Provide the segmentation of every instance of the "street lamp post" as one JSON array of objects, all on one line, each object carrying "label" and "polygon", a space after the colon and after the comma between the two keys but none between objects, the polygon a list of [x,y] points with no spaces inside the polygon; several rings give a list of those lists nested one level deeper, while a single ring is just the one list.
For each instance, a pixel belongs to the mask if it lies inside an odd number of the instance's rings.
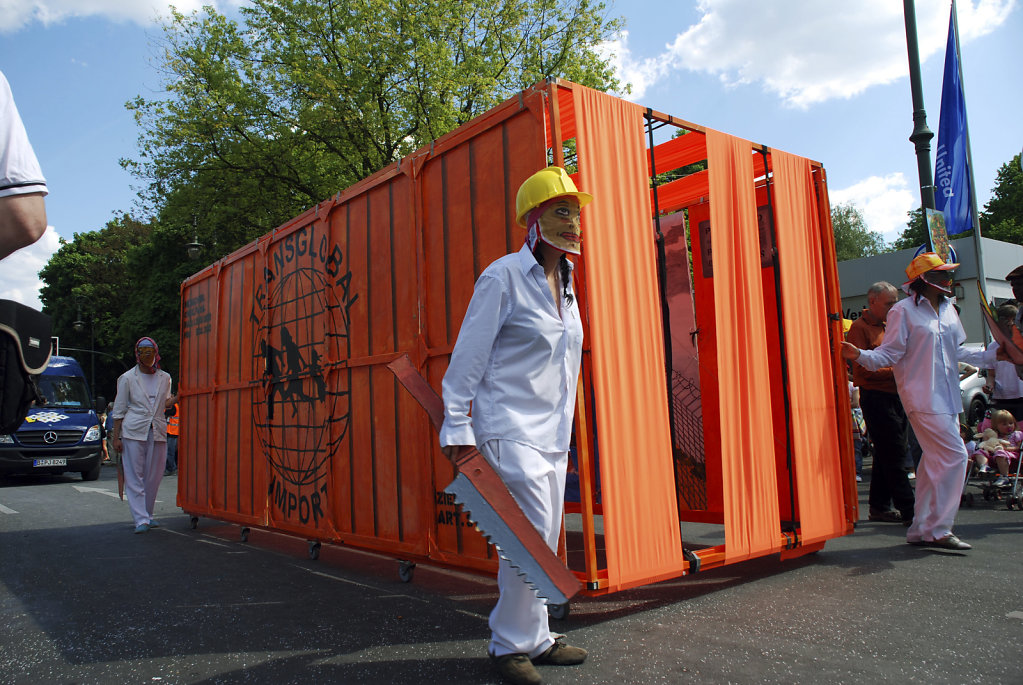
[{"label": "street lamp post", "polygon": [[[926,209],[935,209],[933,178],[930,155],[930,142],[934,134],[927,126],[922,89],[915,12],[915,4],[913,0],[904,0],[904,18],[906,31],[913,113],[914,129],[909,139],[915,145],[921,194],[922,210],[925,228],[927,224]],[[927,244],[929,248],[933,247],[928,233]]]},{"label": "street lamp post", "polygon": [[200,257],[203,245],[198,241],[197,234],[193,238],[193,242],[186,244],[186,251],[189,259],[196,260]]}]

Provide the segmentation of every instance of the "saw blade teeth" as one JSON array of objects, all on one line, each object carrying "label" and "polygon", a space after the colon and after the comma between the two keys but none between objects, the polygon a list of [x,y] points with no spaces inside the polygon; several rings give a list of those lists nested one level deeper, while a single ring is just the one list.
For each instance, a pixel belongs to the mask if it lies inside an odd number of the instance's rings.
[{"label": "saw blade teeth", "polygon": [[506,561],[515,572],[541,599],[547,600],[551,599],[545,594],[544,594],[540,587],[529,578],[528,573],[515,563],[492,538],[491,534],[480,528],[477,521],[471,517],[471,511],[467,506],[463,498],[459,497],[457,492],[453,492],[455,504],[462,506],[468,520],[482,536],[486,539],[488,543],[493,545],[500,558]]}]

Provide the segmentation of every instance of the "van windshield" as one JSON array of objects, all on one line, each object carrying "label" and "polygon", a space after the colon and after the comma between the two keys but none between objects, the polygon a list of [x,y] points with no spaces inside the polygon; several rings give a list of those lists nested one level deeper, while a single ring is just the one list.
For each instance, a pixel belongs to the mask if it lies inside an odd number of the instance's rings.
[{"label": "van windshield", "polygon": [[44,398],[46,407],[74,408],[89,408],[90,404],[88,390],[84,380],[78,377],[42,375],[37,380],[40,391]]}]

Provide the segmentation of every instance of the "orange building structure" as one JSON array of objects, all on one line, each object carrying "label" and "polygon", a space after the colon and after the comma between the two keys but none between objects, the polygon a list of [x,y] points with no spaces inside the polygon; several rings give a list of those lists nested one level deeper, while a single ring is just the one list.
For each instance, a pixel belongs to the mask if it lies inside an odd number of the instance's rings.
[{"label": "orange building structure", "polygon": [[[320,542],[340,543],[405,559],[495,574],[497,555],[443,491],[454,475],[427,417],[385,366],[405,353],[438,390],[476,279],[489,262],[520,247],[525,233],[515,222],[515,193],[522,180],[550,163],[563,165],[595,200],[582,212],[583,244],[575,275],[586,335],[577,413],[565,559],[590,594],[608,593],[764,555],[796,556],[821,549],[828,539],[850,533],[857,511],[846,371],[836,347],[842,335],[841,308],[825,171],[819,163],[708,129],[566,81],[551,78],[321,203],[188,279],[182,286],[181,402],[183,412],[177,504],[188,513],[303,536],[317,549]],[[687,540],[687,530],[716,530],[715,544]]]}]

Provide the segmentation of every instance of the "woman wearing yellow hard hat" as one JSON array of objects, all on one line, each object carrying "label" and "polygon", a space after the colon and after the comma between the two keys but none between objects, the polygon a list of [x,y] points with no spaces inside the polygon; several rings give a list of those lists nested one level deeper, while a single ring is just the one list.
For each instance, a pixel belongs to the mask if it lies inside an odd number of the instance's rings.
[{"label": "woman wearing yellow hard hat", "polygon": [[[551,166],[532,175],[518,188],[515,219],[528,231],[522,248],[493,262],[478,278],[442,383],[445,416],[439,439],[445,455],[452,459],[465,446],[475,446],[491,462],[530,521],[553,550],[557,548],[563,512],[566,473],[582,347],[583,330],[572,283],[572,264],[566,255],[581,253],[580,209],[594,198],[578,189],[563,168]],[[583,662],[587,651],[555,639],[550,632],[545,604],[507,561],[500,559],[498,579],[500,597],[488,620],[492,632],[489,653],[497,671],[508,682],[525,685],[542,682],[536,664],[571,665]]]},{"label": "woman wearing yellow hard hat", "polygon": [[966,336],[951,299],[954,263],[945,263],[936,253],[928,252],[915,257],[906,269],[907,279],[902,288],[910,296],[896,303],[889,311],[883,344],[872,350],[861,350],[846,341],[842,343],[842,355],[872,371],[890,365],[893,369],[899,394],[923,453],[917,473],[913,521],[907,531],[907,542],[916,545],[930,545],[956,550],[969,550],[971,546],[957,537],[951,530],[959,503],[968,457],[959,429],[958,415],[962,407],[957,360],[987,368],[994,365],[987,352],[963,347]]}]

